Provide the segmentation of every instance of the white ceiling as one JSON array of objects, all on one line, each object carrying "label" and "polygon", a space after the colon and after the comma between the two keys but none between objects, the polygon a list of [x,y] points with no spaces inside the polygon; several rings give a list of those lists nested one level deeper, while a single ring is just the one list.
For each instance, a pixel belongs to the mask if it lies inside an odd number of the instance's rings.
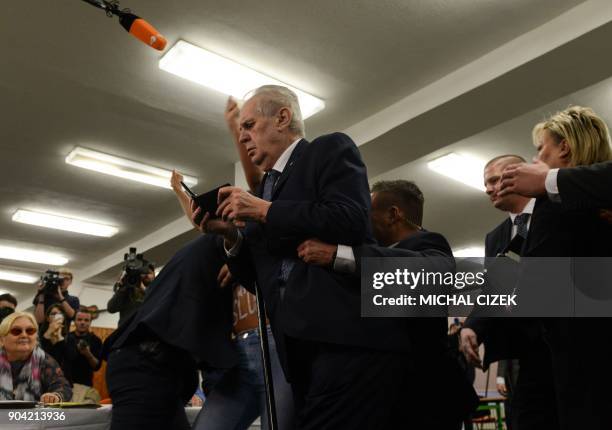
[{"label": "white ceiling", "polygon": [[[310,138],[329,131],[348,130],[359,143],[372,177],[391,171],[390,176],[417,177],[427,195],[427,215],[431,228],[447,233],[454,245],[477,241],[497,218],[480,195],[449,183],[423,170],[423,158],[449,145],[468,148],[487,156],[510,151],[529,152],[528,144],[518,136],[528,136],[534,109],[612,76],[612,61],[604,58],[612,32],[610,6],[606,1],[528,0],[327,1],[291,2],[277,0],[260,2],[123,0],[122,4],[153,23],[168,39],[170,46],[180,38],[238,61],[325,99],[326,109],[305,122]],[[79,282],[107,283],[114,279],[121,254],[134,243],[161,264],[191,235],[177,220],[182,214],[170,191],[100,175],[66,165],[62,160],[76,144],[169,169],[174,168],[199,177],[198,192],[234,178],[235,153],[226,132],[222,116],[225,96],[158,70],[157,63],[162,54],[141,44],[100,11],[79,0],[27,0],[5,4],[0,19],[0,39],[5,41],[0,70],[0,244],[14,244],[61,251],[71,259],[70,265],[80,276]],[[17,208],[47,210],[100,220],[120,227],[120,234],[107,240],[15,224],[9,219]],[[26,301],[33,295],[30,285],[0,284]],[[46,266],[0,261],[0,266],[41,272]],[[468,226],[459,224],[467,210],[474,210]],[[581,103],[594,105],[592,92],[579,97]],[[470,78],[453,78],[462,72]]]}]

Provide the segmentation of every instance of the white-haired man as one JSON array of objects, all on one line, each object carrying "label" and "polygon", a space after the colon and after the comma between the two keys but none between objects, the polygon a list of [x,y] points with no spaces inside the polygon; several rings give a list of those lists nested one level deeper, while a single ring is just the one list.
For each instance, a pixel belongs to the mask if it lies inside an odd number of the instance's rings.
[{"label": "white-haired man", "polygon": [[[342,428],[394,428],[395,413],[405,412],[405,382],[413,368],[402,345],[397,345],[395,338],[386,335],[384,321],[360,318],[360,288],[355,278],[334,273],[324,268],[306,264],[297,258],[297,248],[304,240],[315,237],[327,242],[357,245],[373,241],[369,219],[371,205],[366,169],[356,146],[348,136],[338,133],[322,136],[309,143],[304,138],[304,129],[297,97],[287,87],[265,86],[254,91],[241,110],[239,142],[245,147],[251,161],[266,173],[257,197],[235,187],[220,189],[218,214],[225,220],[240,224],[246,221],[246,227],[240,231],[230,223],[203,217],[202,229],[224,234],[231,271],[245,287],[253,289],[255,282],[261,288],[285,373],[292,384],[296,405],[297,429]],[[200,213],[196,208],[194,218]]]}]

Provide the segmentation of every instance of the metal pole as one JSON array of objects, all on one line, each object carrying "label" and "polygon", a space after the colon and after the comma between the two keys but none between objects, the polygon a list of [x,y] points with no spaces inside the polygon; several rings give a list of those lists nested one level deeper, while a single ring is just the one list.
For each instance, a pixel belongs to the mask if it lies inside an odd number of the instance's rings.
[{"label": "metal pole", "polygon": [[256,289],[256,299],[258,310],[258,317],[260,340],[260,347],[263,366],[266,395],[269,430],[278,430],[274,391],[271,367],[266,317],[265,305],[258,285],[255,285]]}]

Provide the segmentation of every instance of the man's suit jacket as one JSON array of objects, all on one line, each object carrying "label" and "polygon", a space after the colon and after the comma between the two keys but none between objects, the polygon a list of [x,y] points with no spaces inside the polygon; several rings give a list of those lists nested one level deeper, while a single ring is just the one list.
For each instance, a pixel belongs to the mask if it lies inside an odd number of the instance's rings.
[{"label": "man's suit jacket", "polygon": [[[445,414],[456,418],[460,421],[468,418],[478,405],[478,398],[470,381],[451,350],[448,340],[448,317],[430,317],[428,318],[376,318],[381,324],[381,329],[389,336],[404,344],[406,349],[411,350],[417,372],[417,381],[411,381],[411,385],[421,387],[422,399],[426,402],[435,397],[446,406]],[[455,266],[452,251],[445,237],[437,233],[423,230],[414,233],[392,248],[373,245],[364,245],[353,248],[356,262],[356,275],[361,272],[360,265],[362,257],[418,257],[420,262],[425,257],[433,257],[435,271],[446,272],[454,272]],[[416,266],[413,270],[419,270]]]},{"label": "man's suit jacket", "polygon": [[505,250],[511,241],[512,223],[510,217],[508,217],[494,229],[487,234],[485,240],[485,257],[494,257]]},{"label": "man's suit jacket", "polygon": [[[370,257],[379,258],[390,258],[397,257],[418,258],[417,263],[418,267],[411,268],[412,271],[419,271],[426,257],[432,262],[426,270],[444,273],[455,271],[455,263],[450,246],[444,236],[438,233],[423,230],[414,233],[393,247],[384,247],[369,244],[353,247],[356,265],[355,275],[359,278],[361,271],[361,259]],[[430,317],[426,318],[373,318],[384,332],[397,343],[396,350],[427,350],[435,355],[447,349],[447,318]]]},{"label": "man's suit jacket", "polygon": [[564,204],[579,208],[608,208],[612,207],[612,161],[570,168],[563,168],[559,170],[557,178],[557,183],[561,199]]},{"label": "man's suit jacket", "polygon": [[[553,203],[545,197],[537,199],[531,219],[528,237],[524,243],[521,252],[521,257],[607,257],[612,255],[612,226],[599,218],[597,211],[592,209],[578,210],[564,203]],[[526,318],[478,318],[476,312],[466,322],[466,326],[474,330],[485,345],[485,352],[484,365],[503,359],[519,358],[523,353],[529,353],[528,344],[541,336],[542,329],[541,320]],[[580,268],[584,260],[574,258],[572,273],[575,277],[575,287],[586,291],[597,284],[608,285],[605,273],[589,273],[589,282],[581,282],[580,274],[585,272]],[[525,259],[521,266],[522,275],[521,288],[539,288],[530,281],[530,270],[538,268]],[[490,234],[500,239],[506,236],[507,227],[503,223]],[[556,321],[561,323],[561,319],[548,319],[547,324]],[[487,256],[494,255],[492,247]],[[489,235],[486,243],[493,243],[493,239],[489,240]]]},{"label": "man's suit jacket", "polygon": [[[373,242],[369,217],[371,204],[366,170],[357,147],[348,136],[339,133],[319,137],[310,143],[303,139],[298,143],[274,189],[271,206],[265,223],[248,223],[243,232],[244,239],[238,256],[229,258],[228,262],[231,271],[241,284],[253,292],[255,281],[262,291],[282,364],[287,372],[285,337],[336,344],[381,348],[389,348],[391,343],[366,321],[360,318],[360,286],[351,276],[335,273],[330,269],[306,264],[296,258],[298,244],[309,238],[318,238],[326,242],[352,245]],[[279,278],[282,260],[291,257],[294,266],[284,288]]]},{"label": "man's suit jacket", "polygon": [[143,304],[133,315],[112,334],[105,344],[105,349],[116,348],[152,336],[189,353],[199,364],[220,368],[232,368],[237,362],[237,354],[231,341],[232,321],[232,288],[218,288],[217,276],[225,258],[222,244],[217,236],[208,233],[192,241],[177,252],[148,287]]},{"label": "man's suit jacket", "polygon": [[[487,369],[491,363],[498,361],[506,357],[515,357],[519,355],[525,342],[522,331],[515,329],[516,325],[516,321],[509,321],[505,318],[493,317],[485,317],[479,316],[477,307],[465,321],[465,327],[473,329],[476,333],[479,340],[485,343],[485,353],[483,361],[484,368]],[[512,220],[508,217],[485,236],[485,257],[492,258],[506,251],[512,239]]]}]

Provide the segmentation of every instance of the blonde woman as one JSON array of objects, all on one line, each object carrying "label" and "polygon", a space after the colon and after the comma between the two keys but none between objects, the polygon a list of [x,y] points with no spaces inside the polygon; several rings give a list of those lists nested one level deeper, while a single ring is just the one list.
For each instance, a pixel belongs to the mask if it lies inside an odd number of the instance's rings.
[{"label": "blonde woman", "polygon": [[43,351],[37,344],[38,325],[33,315],[25,312],[16,312],[6,317],[0,325],[0,400],[15,400],[38,401],[46,403],[56,403],[69,400],[73,394],[69,383],[63,375],[62,371],[55,359]]},{"label": "blonde woman", "polygon": [[[545,428],[549,430],[582,428],[606,430],[610,428],[606,410],[612,402],[612,374],[605,371],[609,364],[608,346],[612,343],[612,320],[608,318],[592,318],[601,314],[596,305],[603,306],[610,297],[610,258],[612,254],[612,226],[602,218],[596,206],[583,204],[577,198],[573,203],[557,192],[542,193],[540,187],[532,215],[528,218],[526,242],[521,249],[521,281],[516,290],[537,291],[548,296],[551,307],[567,300],[574,306],[573,316],[584,316],[590,318],[514,318],[500,322],[470,317],[461,333],[461,345],[467,359],[479,363],[478,344],[485,342],[485,362],[498,361],[493,359],[519,358],[520,369],[512,404],[512,427],[527,430]],[[612,157],[610,137],[607,125],[591,108],[572,106],[535,125],[532,135],[537,154],[532,165],[519,164],[509,168],[502,176],[508,190],[516,192],[524,186],[516,179],[528,172],[541,174],[565,169],[580,168],[608,162]],[[542,258],[559,257],[557,273],[570,273],[571,279],[561,279],[542,268]],[[573,286],[574,290],[564,289],[563,281]],[[536,183],[535,176],[527,182]]]}]

